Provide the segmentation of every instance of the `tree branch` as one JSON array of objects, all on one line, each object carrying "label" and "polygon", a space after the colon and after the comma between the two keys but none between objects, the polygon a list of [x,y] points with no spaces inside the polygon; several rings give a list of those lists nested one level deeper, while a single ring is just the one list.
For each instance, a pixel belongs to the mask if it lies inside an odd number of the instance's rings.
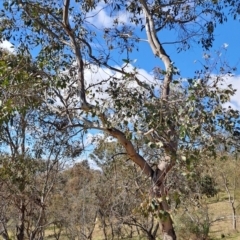
[{"label": "tree branch", "polygon": [[86,100],[85,90],[84,75],[84,65],[82,57],[81,50],[79,44],[76,40],[76,38],[70,26],[69,22],[68,15],[70,0],[65,0],[65,2],[63,12],[63,18],[64,28],[66,32],[70,39],[71,43],[71,47],[73,50],[76,57],[77,67],[77,80],[79,91],[81,106],[83,110],[88,111],[89,111],[90,107]]},{"label": "tree branch", "polygon": [[69,10],[70,0],[65,0],[63,12],[63,23],[65,26],[66,27],[70,29],[69,19],[68,16]]},{"label": "tree branch", "polygon": [[163,62],[165,66],[166,73],[165,74],[163,85],[162,99],[167,100],[170,90],[170,83],[172,80],[172,63],[170,58],[166,53],[159,40],[157,36],[153,18],[149,10],[147,5],[146,0],[139,0],[142,5],[146,21],[146,31],[149,43],[151,47],[154,54],[160,58]]},{"label": "tree branch", "polygon": [[107,132],[112,136],[118,139],[118,140],[125,149],[131,160],[137,164],[147,176],[152,177],[154,172],[153,170],[143,157],[135,150],[133,145],[131,141],[127,139],[124,133],[123,133],[119,130],[115,128],[110,128],[112,129],[107,129]]}]

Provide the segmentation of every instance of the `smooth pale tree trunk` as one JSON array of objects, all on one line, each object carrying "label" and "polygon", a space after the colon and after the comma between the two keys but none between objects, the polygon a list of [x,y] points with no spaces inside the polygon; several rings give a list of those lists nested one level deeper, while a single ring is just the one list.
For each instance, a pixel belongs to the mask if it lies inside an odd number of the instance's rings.
[{"label": "smooth pale tree trunk", "polygon": [[166,200],[164,195],[164,185],[162,184],[159,186],[157,186],[158,182],[155,182],[154,185],[153,196],[157,199],[161,198],[162,200],[160,204],[160,210],[166,213],[166,214],[164,217],[164,219],[160,219],[159,221],[161,225],[163,240],[175,240],[177,239],[174,228],[173,221],[170,214],[169,213],[170,208],[169,205]]},{"label": "smooth pale tree trunk", "polygon": [[161,226],[162,226],[163,240],[175,240],[177,239],[176,234],[174,228],[173,221],[170,214],[169,215],[170,207],[166,199],[167,190],[165,188],[165,184],[164,184],[167,173],[169,172],[174,164],[174,160],[170,157],[166,156],[164,160],[159,162],[157,170],[156,170],[153,178],[154,186],[154,190],[153,188],[154,195],[157,199],[161,198],[162,200],[161,204],[160,205],[161,210],[165,212],[166,213],[166,217],[162,220],[160,220]]},{"label": "smooth pale tree trunk", "polygon": [[221,175],[223,179],[225,188],[228,195],[229,202],[231,206],[232,212],[232,224],[233,230],[236,230],[237,226],[237,219],[236,212],[235,199],[236,183],[236,174],[234,174],[234,180],[233,195],[231,193],[228,185],[228,181],[227,178],[224,173],[221,173]]},{"label": "smooth pale tree trunk", "polygon": [[[156,29],[154,20],[146,0],[139,0],[140,4],[142,5],[142,9],[145,16],[145,24],[146,32],[149,44],[155,56],[159,57],[159,59],[163,62],[165,69],[166,73],[164,77],[163,86],[161,94],[161,98],[167,102],[168,100],[170,89],[170,84],[172,81],[172,62],[170,58],[163,47],[158,37]],[[162,197],[163,201],[160,205],[162,211],[166,212],[166,217],[160,221],[162,228],[163,236],[163,240],[176,240],[177,238],[174,229],[173,222],[169,213],[169,207],[166,200],[164,200],[164,182],[166,174],[170,171],[174,163],[174,158],[169,157],[167,162],[161,161],[161,159],[156,171],[151,173],[151,177],[153,181],[154,186],[153,193],[154,197],[158,198]],[[174,130],[174,125],[169,133],[171,136],[167,139],[171,139],[172,136],[175,136],[173,141],[166,145],[166,147],[162,147],[168,152],[170,156],[174,156],[176,154],[177,146],[176,134]]]},{"label": "smooth pale tree trunk", "polygon": [[164,182],[167,172],[171,170],[172,166],[170,156],[164,161],[160,161],[160,162],[156,171],[154,171],[140,154],[135,150],[133,145],[131,141],[127,139],[123,133],[117,129],[108,129],[108,133],[112,136],[118,139],[118,140],[124,147],[126,151],[134,163],[135,162],[141,168],[144,173],[152,179],[153,186],[151,192],[152,197],[157,199],[162,198],[162,201],[160,205],[160,210],[164,211],[166,214],[163,219],[160,219],[160,224],[162,228],[162,232],[163,240],[176,240],[177,238],[174,229],[173,222],[169,213],[169,206],[167,202],[164,198],[165,191]]},{"label": "smooth pale tree trunk", "polygon": [[233,220],[232,225],[233,223],[233,229],[236,230],[237,228],[237,222],[236,209],[234,205],[234,202],[231,203],[232,210],[233,214],[232,212],[233,216]]}]

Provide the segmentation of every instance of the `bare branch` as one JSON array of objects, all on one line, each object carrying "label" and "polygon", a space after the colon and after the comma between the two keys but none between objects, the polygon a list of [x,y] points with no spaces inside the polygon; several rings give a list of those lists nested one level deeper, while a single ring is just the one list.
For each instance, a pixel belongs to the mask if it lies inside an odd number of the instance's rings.
[{"label": "bare branch", "polygon": [[65,0],[63,12],[63,25],[64,23],[65,27],[70,28],[69,20],[68,16],[69,10],[70,0]]},{"label": "bare branch", "polygon": [[70,39],[71,43],[71,47],[73,50],[76,57],[77,67],[77,80],[80,98],[81,104],[82,109],[88,111],[89,111],[90,107],[90,106],[87,102],[85,92],[84,73],[84,63],[82,57],[81,50],[78,42],[77,41],[76,37],[69,24],[68,14],[69,8],[70,0],[66,0],[64,5],[63,16],[64,28],[66,32]]},{"label": "bare branch", "polygon": [[163,85],[162,99],[166,100],[168,97],[170,90],[170,83],[172,80],[172,63],[170,58],[166,53],[159,40],[157,36],[153,18],[148,8],[147,4],[145,0],[140,0],[140,4],[141,3],[143,7],[143,11],[145,15],[146,23],[146,31],[149,43],[151,47],[154,54],[160,58],[163,62],[165,66],[166,73],[165,74]]}]

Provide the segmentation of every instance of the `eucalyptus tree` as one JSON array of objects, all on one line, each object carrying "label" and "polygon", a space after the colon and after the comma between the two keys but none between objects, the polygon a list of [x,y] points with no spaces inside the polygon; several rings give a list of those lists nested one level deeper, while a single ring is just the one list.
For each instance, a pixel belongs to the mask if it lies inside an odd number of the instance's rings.
[{"label": "eucalyptus tree", "polygon": [[50,114],[46,110],[42,101],[46,84],[42,83],[42,77],[41,72],[37,70],[32,61],[26,54],[23,55],[19,53],[12,54],[2,50],[0,58],[1,70],[0,81],[0,94],[1,98],[0,115],[0,185],[1,217],[1,224],[4,231],[1,230],[1,234],[10,239],[9,233],[14,234],[17,240],[27,239],[43,239],[45,229],[50,223],[51,219],[48,214],[47,205],[51,196],[53,189],[56,184],[57,175],[61,170],[66,159],[72,158],[77,153],[74,149],[74,142],[71,138],[75,133],[71,130],[65,133],[58,132],[58,126],[63,120]]},{"label": "eucalyptus tree", "polygon": [[115,141],[116,142],[106,142],[103,138],[99,142],[98,147],[93,152],[90,157],[101,167],[102,171],[101,177],[95,191],[98,202],[99,212],[99,218],[105,239],[111,239],[128,237],[131,238],[134,236],[138,235],[139,237],[144,236],[151,240],[156,238],[159,230],[159,224],[153,213],[146,211],[143,215],[142,208],[146,197],[149,193],[148,192],[150,184],[146,179],[145,175],[142,175],[137,166],[132,163],[126,153],[122,151],[121,145]]},{"label": "eucalyptus tree", "polygon": [[[217,182],[222,192],[225,192],[226,202],[230,205],[232,218],[232,229],[236,230],[237,224],[237,218],[236,216],[239,208],[239,204],[237,204],[238,200],[238,196],[237,192],[239,187],[239,172],[237,171],[239,164],[239,150],[235,152],[231,153],[231,149],[227,149],[227,151],[225,151],[225,150],[218,154],[217,163],[212,163],[212,169],[215,176]],[[237,146],[231,146],[232,149],[236,147]],[[239,143],[239,138],[238,141]]]},{"label": "eucalyptus tree", "polygon": [[[0,171],[0,198],[2,203],[4,203],[4,209],[6,232],[11,234],[15,233],[16,239],[20,240],[25,238],[32,239],[42,239],[45,233],[45,229],[51,224],[56,221],[49,212],[48,205],[52,197],[52,194],[58,182],[58,175],[62,170],[67,159],[71,157],[69,153],[70,148],[69,143],[73,144],[69,138],[69,134],[59,133],[51,124],[44,122],[43,115],[35,110],[24,109],[24,112],[15,112],[1,123],[0,146],[1,155],[0,164],[1,164]],[[51,117],[47,114],[47,120]]]},{"label": "eucalyptus tree", "polygon": [[[183,174],[191,174],[195,163],[201,160],[201,154],[214,155],[216,140],[225,143],[226,132],[233,132],[238,113],[232,109],[224,109],[222,104],[229,100],[234,91],[230,85],[223,89],[217,86],[225,76],[225,72],[232,71],[222,66],[219,76],[211,76],[211,68],[206,65],[196,73],[195,79],[188,79],[187,84],[182,84],[178,70],[166,49],[160,34],[174,31],[178,33],[173,43],[179,44],[178,51],[187,50],[195,41],[207,50],[211,47],[215,37],[214,31],[217,24],[221,24],[228,19],[225,7],[229,6],[229,10],[235,18],[238,10],[234,1],[229,0],[221,1],[187,1],[148,1],[144,0],[120,1],[67,1],[4,0],[1,20],[3,24],[2,31],[2,38],[20,43],[27,48],[29,53],[33,53],[38,68],[45,72],[49,87],[45,94],[45,103],[54,114],[65,116],[65,120],[60,129],[78,128],[91,129],[102,131],[118,140],[132,161],[140,167],[143,173],[151,179],[152,183],[150,204],[161,222],[164,239],[176,239],[170,210],[167,199],[168,191],[166,187],[168,177],[171,171],[180,169]],[[160,66],[153,66],[155,74],[153,78],[148,75],[143,78],[141,69],[133,67],[130,56],[132,51],[137,49],[142,40],[149,44],[152,54],[162,62]],[[141,149],[156,148],[155,165],[150,165],[148,161],[151,157],[143,157],[142,152],[135,143],[137,139],[145,139],[146,143]],[[139,31],[145,32],[146,40],[138,37]],[[101,24],[99,16],[104,16],[108,24]],[[122,56],[122,62],[117,62],[116,53]],[[169,91],[178,88],[177,93]]]}]

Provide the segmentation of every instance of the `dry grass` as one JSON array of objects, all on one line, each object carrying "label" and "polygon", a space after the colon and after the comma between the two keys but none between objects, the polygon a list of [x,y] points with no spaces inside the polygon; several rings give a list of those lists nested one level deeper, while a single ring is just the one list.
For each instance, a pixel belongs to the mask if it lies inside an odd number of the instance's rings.
[{"label": "dry grass", "polygon": [[[240,240],[240,234],[238,230],[240,230],[240,224],[238,224],[238,221],[240,221],[240,216],[238,211],[237,214],[237,230],[233,230],[232,215],[232,211],[231,206],[228,200],[226,195],[222,193],[220,197],[221,202],[210,203],[208,204],[209,214],[210,218],[214,220],[219,219],[213,223],[210,229],[210,236],[214,238],[215,239],[229,239]],[[239,205],[236,201],[235,206]]]},{"label": "dry grass", "polygon": [[[240,208],[237,213],[238,214],[237,223],[237,231],[232,230],[232,210],[227,198],[226,194],[223,192],[219,194],[218,198],[213,198],[209,200],[208,207],[209,216],[211,221],[214,221],[211,226],[210,231],[210,239],[217,240],[222,240],[220,239],[229,240],[240,240]],[[103,232],[101,228],[97,225],[95,228],[93,236],[93,240],[103,240]],[[52,240],[54,240],[53,233],[53,229],[50,228],[46,230],[45,235],[45,239]],[[67,240],[67,236],[61,235],[60,239],[63,240]],[[135,240],[140,238],[138,237],[137,237],[129,239],[125,238],[125,240]],[[240,194],[238,194],[237,199],[240,199]],[[183,240],[189,239],[189,237],[185,236],[187,237]],[[147,238],[142,238],[140,239],[144,240]],[[236,202],[236,205],[238,205],[238,202]],[[215,220],[218,219],[220,220]]]}]

